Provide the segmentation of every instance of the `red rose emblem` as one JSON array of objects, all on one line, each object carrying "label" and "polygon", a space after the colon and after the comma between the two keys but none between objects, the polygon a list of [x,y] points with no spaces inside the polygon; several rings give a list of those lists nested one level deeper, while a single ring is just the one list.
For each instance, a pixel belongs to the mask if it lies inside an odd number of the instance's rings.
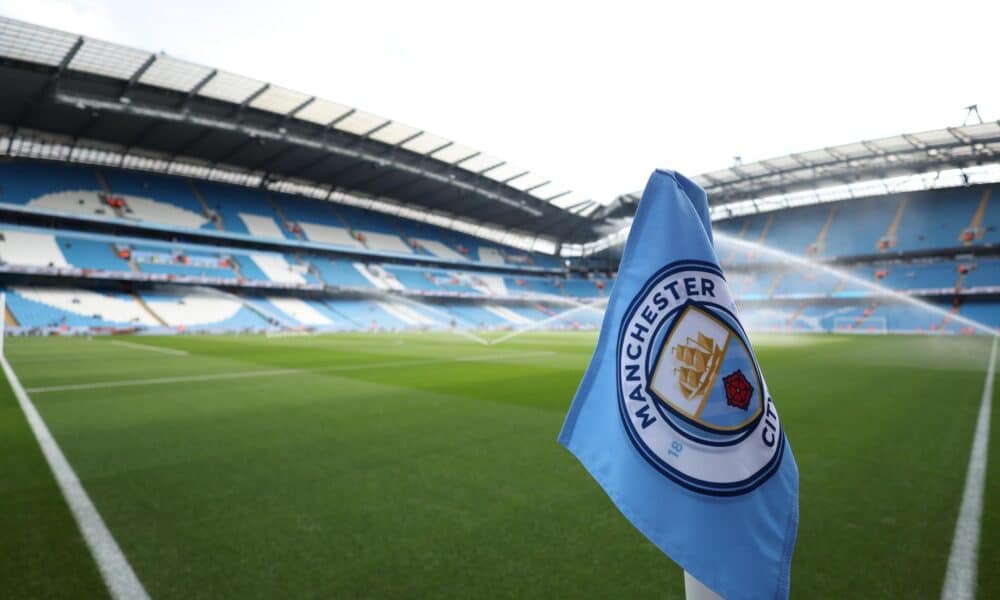
[{"label": "red rose emblem", "polygon": [[748,380],[743,374],[741,370],[736,371],[724,377],[723,380],[727,402],[729,405],[747,411],[754,391]]}]

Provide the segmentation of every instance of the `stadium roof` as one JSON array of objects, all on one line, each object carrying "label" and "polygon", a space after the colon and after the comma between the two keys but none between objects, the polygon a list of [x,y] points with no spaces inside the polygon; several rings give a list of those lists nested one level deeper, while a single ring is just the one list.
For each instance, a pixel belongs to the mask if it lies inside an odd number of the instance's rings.
[{"label": "stadium roof", "polygon": [[[622,242],[641,193],[624,194],[606,207],[526,169],[455,141],[336,102],[236,74],[150,52],[0,17],[0,154],[116,166],[222,180],[352,204],[428,222],[522,248],[578,256],[599,252]],[[904,191],[1000,181],[1000,122],[986,122],[835,146],[744,164],[699,175],[694,178],[708,193],[713,219],[821,202]]]},{"label": "stadium roof", "polygon": [[342,197],[345,193],[375,200],[382,208],[398,205],[441,216],[435,223],[447,225],[452,218],[495,225],[494,240],[498,231],[515,232],[506,241],[522,247],[551,246],[557,241],[591,239],[596,236],[590,214],[599,207],[595,202],[523,167],[418,128],[316,96],[176,58],[0,17],[0,137],[7,142],[2,154],[92,162],[106,154],[98,163],[183,173],[195,166],[239,182],[305,190],[313,196]]},{"label": "stadium roof", "polygon": [[824,148],[740,165],[699,175],[696,179],[717,205],[822,187],[849,184],[865,180],[882,179],[979,165],[1000,160],[1000,122],[987,122],[964,126],[890,137]]},{"label": "stadium roof", "polygon": [[[692,178],[707,191],[713,220],[798,206],[894,193],[1000,182],[1000,122],[990,121],[911,134],[907,134],[825,148],[744,164],[703,174]],[[639,191],[621,196],[613,203],[595,212],[593,217],[602,221],[603,237],[586,243],[563,245],[563,255],[584,256],[615,248],[624,242],[630,221],[641,195]]]},{"label": "stadium roof", "polygon": [[[820,189],[856,188],[859,192],[837,198],[871,195],[872,183],[885,182],[893,193],[892,182],[930,175],[936,178],[953,170],[968,171],[973,174],[1000,162],[1000,122],[991,121],[918,133],[900,135],[824,148],[743,164],[702,174],[692,178],[707,192],[715,218],[768,210],[773,203],[778,208],[807,203],[794,201]],[[619,202],[602,212],[606,216],[630,216],[642,191],[620,196]],[[922,188],[948,187],[937,182],[930,182]],[[776,201],[782,198],[790,200],[787,205]],[[958,181],[950,185],[961,185],[970,181]]]}]

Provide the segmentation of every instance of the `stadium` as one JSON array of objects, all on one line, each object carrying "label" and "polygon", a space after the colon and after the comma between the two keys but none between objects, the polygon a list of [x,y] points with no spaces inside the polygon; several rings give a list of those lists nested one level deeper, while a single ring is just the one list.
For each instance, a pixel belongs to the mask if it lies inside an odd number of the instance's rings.
[{"label": "stadium", "polygon": [[[606,204],[469,145],[332,100],[167,55],[0,16],[0,282],[4,295],[6,377],[0,414],[0,597],[65,597],[169,597],[680,597],[684,574],[627,522],[555,438],[598,339],[642,191],[625,191]],[[799,533],[792,570],[792,596],[804,598],[951,597],[953,571],[971,573],[971,597],[1000,598],[1000,456],[989,440],[996,330],[1000,323],[1000,125],[970,108],[966,123],[736,164],[692,177],[706,191],[719,261],[778,404],[802,477]],[[106,531],[135,573],[115,587],[84,523]],[[971,559],[956,552],[975,470],[976,447],[982,455]],[[71,500],[74,488],[86,499],[83,510]]]}]

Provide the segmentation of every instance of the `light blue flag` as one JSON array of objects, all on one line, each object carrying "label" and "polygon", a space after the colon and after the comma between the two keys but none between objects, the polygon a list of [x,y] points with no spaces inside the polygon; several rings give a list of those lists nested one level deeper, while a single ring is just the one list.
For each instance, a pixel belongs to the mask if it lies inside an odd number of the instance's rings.
[{"label": "light blue flag", "polygon": [[633,525],[691,575],[728,600],[786,598],[789,592],[791,559],[798,525],[798,471],[772,400],[715,253],[706,196],[699,186],[675,172],[657,170],[650,178],[635,216],[606,312],[597,348],[568,414],[558,440],[577,457]]}]

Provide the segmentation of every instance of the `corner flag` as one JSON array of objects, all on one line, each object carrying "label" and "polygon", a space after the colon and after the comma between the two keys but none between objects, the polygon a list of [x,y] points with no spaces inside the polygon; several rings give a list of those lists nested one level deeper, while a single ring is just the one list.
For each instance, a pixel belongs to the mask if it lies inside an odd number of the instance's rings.
[{"label": "corner flag", "polygon": [[594,354],[558,438],[596,479],[627,519],[660,549],[702,583],[728,600],[788,598],[791,560],[798,525],[798,471],[773,402],[715,254],[706,196],[699,186],[675,172],[657,170],[650,176],[629,235]]}]

